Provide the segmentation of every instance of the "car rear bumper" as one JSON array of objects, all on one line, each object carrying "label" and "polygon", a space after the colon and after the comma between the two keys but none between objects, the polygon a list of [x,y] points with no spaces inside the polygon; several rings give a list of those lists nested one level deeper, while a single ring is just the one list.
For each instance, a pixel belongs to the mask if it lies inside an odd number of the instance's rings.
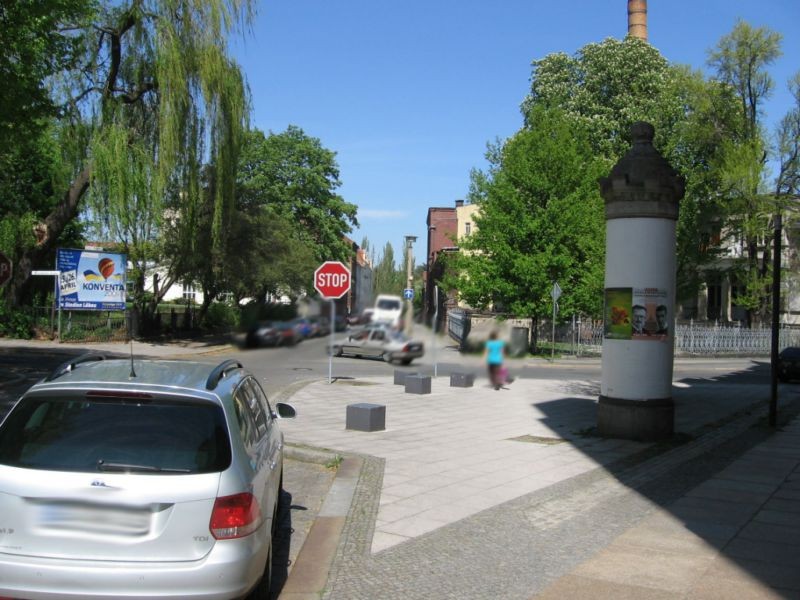
[{"label": "car rear bumper", "polygon": [[138,562],[92,561],[37,558],[0,553],[0,597],[17,597],[35,600],[74,600],[80,598],[96,600],[118,600],[122,598],[158,598],[219,600],[243,597],[260,580],[269,551],[268,545],[258,541],[264,536],[255,534],[246,538],[216,542],[211,552],[201,560],[180,562]]}]

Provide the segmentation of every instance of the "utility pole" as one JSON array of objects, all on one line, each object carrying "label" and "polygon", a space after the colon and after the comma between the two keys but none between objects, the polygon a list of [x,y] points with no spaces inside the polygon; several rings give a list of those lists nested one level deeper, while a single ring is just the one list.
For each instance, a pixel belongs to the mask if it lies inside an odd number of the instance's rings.
[{"label": "utility pole", "polygon": [[[405,235],[407,278],[406,284],[406,289],[413,291],[413,258],[412,249],[413,243],[417,240],[416,236]],[[406,317],[404,321],[404,330],[406,334],[410,336],[412,332],[413,320],[413,299],[404,294],[406,298]]]}]

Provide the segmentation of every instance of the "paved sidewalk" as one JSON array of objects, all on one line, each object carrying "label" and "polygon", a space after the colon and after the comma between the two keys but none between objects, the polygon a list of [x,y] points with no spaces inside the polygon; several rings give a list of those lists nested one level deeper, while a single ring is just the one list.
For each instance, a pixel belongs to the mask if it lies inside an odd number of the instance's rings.
[{"label": "paved sidewalk", "polygon": [[[451,388],[447,376],[433,379],[431,395],[408,394],[389,378],[312,382],[290,400],[298,409],[298,419],[282,423],[288,440],[368,459],[359,483],[348,482],[349,515],[324,588],[324,598],[529,598],[541,593],[543,598],[745,598],[800,597],[800,508],[800,421],[764,442],[694,489],[682,489],[678,501],[662,505],[657,495],[642,492],[649,484],[748,431],[766,405],[768,386],[699,381],[674,387],[677,439],[687,443],[659,445],[594,437],[598,382],[521,379],[497,392],[479,375],[473,388]],[[360,401],[386,405],[386,431],[368,432],[345,430],[346,406]],[[783,397],[800,398],[797,388],[782,386]],[[711,584],[718,582],[728,593],[714,595]],[[320,597],[316,595],[283,594],[283,599]],[[593,518],[603,525],[587,533]],[[485,562],[469,560],[472,551]],[[479,567],[478,580],[469,569]]]},{"label": "paved sidewalk", "polygon": [[541,600],[572,598],[648,598],[735,599],[800,598],[800,418],[796,420],[665,509],[659,510],[615,539],[609,546],[554,583],[535,598]]}]

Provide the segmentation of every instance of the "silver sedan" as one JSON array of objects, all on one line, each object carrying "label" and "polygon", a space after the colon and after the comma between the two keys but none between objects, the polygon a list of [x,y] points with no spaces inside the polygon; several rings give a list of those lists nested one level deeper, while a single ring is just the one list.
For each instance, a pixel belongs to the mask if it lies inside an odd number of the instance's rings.
[{"label": "silver sedan", "polygon": [[401,332],[381,325],[373,325],[354,332],[344,338],[334,342],[332,350],[334,356],[341,356],[346,355],[358,357],[368,357],[381,358],[388,362],[397,361],[405,365],[410,364],[414,358],[421,358],[424,354],[424,344],[420,341],[410,339]]}]

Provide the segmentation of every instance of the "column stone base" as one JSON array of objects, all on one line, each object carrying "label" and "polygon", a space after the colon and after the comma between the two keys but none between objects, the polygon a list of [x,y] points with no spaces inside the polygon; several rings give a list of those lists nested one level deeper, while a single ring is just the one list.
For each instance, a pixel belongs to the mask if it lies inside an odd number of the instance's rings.
[{"label": "column stone base", "polygon": [[597,418],[597,427],[599,435],[606,437],[618,438],[649,442],[663,440],[672,436],[674,432],[674,403],[672,398],[637,400],[621,399],[600,395],[599,400]]}]

